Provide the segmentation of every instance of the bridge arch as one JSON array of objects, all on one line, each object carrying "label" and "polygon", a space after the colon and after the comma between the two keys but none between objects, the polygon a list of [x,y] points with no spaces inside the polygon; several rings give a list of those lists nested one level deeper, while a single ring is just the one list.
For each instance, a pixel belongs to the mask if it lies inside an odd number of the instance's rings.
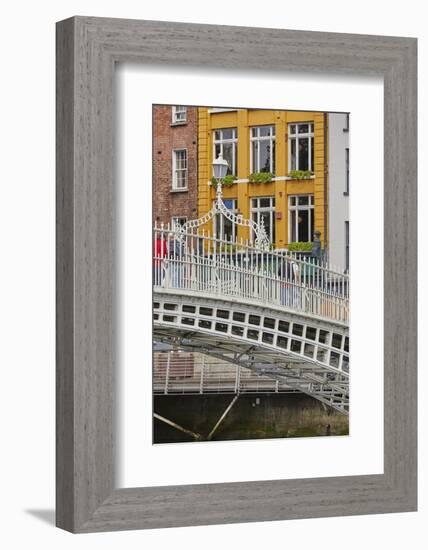
[{"label": "bridge arch", "polygon": [[290,310],[255,304],[239,300],[201,296],[191,292],[156,291],[154,295],[154,340],[189,351],[199,351],[235,364],[241,364],[263,376],[268,376],[295,386],[315,397],[320,396],[322,401],[329,395],[328,404],[343,412],[347,412],[348,400],[349,357],[349,338],[347,326],[342,323],[328,321],[314,316],[308,317]]}]

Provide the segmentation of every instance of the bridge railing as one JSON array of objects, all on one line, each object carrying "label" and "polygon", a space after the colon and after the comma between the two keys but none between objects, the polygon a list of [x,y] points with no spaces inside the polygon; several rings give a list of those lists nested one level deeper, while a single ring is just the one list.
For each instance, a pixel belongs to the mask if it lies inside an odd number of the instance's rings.
[{"label": "bridge railing", "polygon": [[153,393],[166,395],[195,394],[251,393],[288,393],[296,390],[277,380],[257,374],[247,368],[197,353],[179,352],[154,352],[153,382]]},{"label": "bridge railing", "polygon": [[267,304],[289,308],[300,312],[312,314],[343,322],[348,322],[349,294],[349,279],[348,275],[332,268],[316,258],[302,258],[291,252],[283,250],[262,250],[255,247],[251,242],[237,239],[221,239],[202,231],[189,230],[185,233],[166,227],[154,227],[153,260],[153,283],[155,288],[178,289],[225,297],[239,297]]}]

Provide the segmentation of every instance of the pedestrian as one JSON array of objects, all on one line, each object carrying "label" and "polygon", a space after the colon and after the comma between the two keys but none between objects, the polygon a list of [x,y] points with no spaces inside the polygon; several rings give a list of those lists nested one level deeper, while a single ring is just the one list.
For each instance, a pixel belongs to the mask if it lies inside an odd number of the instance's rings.
[{"label": "pedestrian", "polygon": [[170,232],[168,236],[168,252],[169,262],[168,264],[170,280],[172,287],[177,288],[181,288],[184,267],[183,262],[184,250],[184,246],[177,234]]},{"label": "pedestrian", "polygon": [[168,254],[166,240],[163,233],[156,232],[154,243],[153,266],[153,277],[152,282],[154,286],[161,286],[164,281],[165,262],[167,258]]},{"label": "pedestrian", "polygon": [[298,307],[299,301],[299,292],[300,290],[299,285],[300,279],[298,262],[289,257],[285,256],[279,264],[278,275],[280,277],[281,293],[281,305],[285,305],[287,307]]},{"label": "pedestrian", "polygon": [[291,261],[292,279],[292,292],[293,296],[292,303],[292,307],[296,308],[301,309],[301,290],[300,269],[299,265],[297,261]]}]

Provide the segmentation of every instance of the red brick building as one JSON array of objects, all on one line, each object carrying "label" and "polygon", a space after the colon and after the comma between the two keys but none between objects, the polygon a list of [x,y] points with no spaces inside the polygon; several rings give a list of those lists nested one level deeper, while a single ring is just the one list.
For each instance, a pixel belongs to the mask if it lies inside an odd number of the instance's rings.
[{"label": "red brick building", "polygon": [[198,109],[194,107],[154,105],[153,110],[153,220],[160,224],[182,223],[187,220],[197,218],[197,188],[198,184],[197,171],[197,153]]}]

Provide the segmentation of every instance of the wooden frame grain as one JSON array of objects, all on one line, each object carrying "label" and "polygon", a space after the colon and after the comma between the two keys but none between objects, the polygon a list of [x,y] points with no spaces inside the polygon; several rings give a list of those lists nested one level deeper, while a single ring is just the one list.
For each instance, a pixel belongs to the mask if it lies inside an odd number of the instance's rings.
[{"label": "wooden frame grain", "polygon": [[[82,17],[76,17],[57,23],[57,488],[57,526],[73,532],[85,532],[258,521],[376,513],[413,511],[417,508],[416,297],[416,183],[417,171],[416,39],[410,38],[343,34]],[[258,71],[335,72],[339,74],[381,75],[384,80],[385,107],[384,146],[384,217],[385,225],[384,264],[385,268],[384,357],[384,474],[378,475],[121,489],[114,487],[115,436],[114,432],[115,294],[115,215],[113,101],[114,66],[118,62],[237,68]]]}]

